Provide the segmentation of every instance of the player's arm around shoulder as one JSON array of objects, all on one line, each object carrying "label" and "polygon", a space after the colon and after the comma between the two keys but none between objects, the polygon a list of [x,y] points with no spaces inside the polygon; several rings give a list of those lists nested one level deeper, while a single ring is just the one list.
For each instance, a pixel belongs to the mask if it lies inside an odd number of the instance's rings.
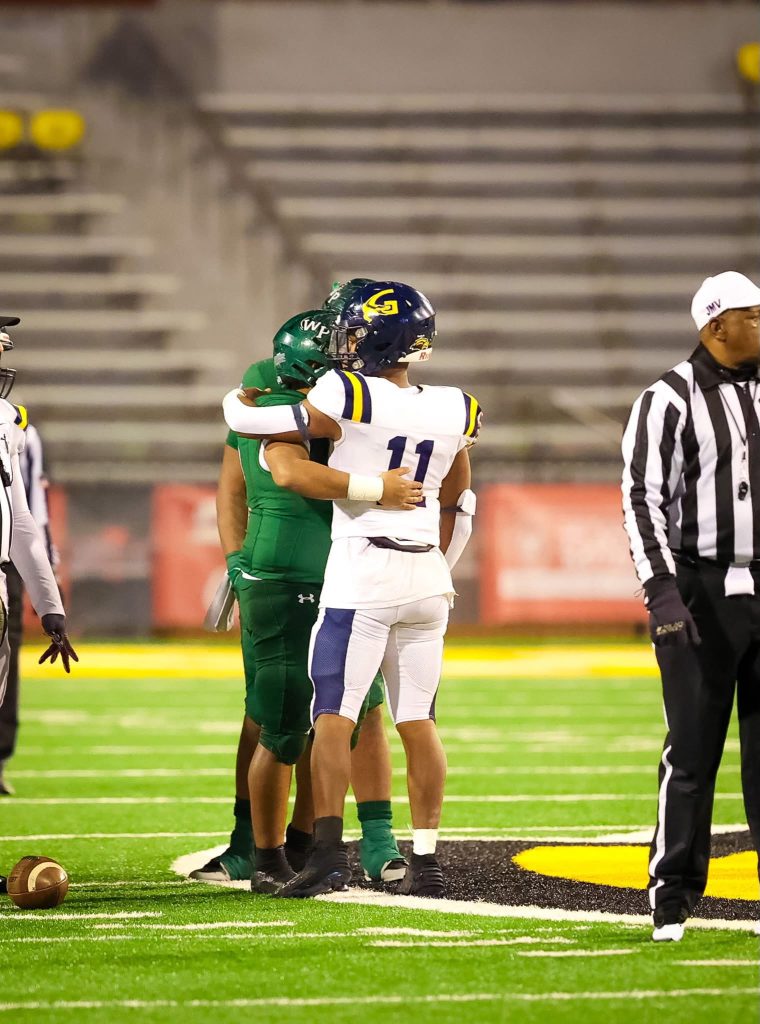
[{"label": "player's arm around shoulder", "polygon": [[351,500],[377,503],[385,508],[399,510],[413,510],[422,498],[422,485],[415,480],[404,479],[410,473],[409,466],[387,471],[376,477],[365,477],[340,471],[310,460],[307,451],[302,445],[271,441],[266,447],[266,459],[275,483],[304,497],[319,500]]}]

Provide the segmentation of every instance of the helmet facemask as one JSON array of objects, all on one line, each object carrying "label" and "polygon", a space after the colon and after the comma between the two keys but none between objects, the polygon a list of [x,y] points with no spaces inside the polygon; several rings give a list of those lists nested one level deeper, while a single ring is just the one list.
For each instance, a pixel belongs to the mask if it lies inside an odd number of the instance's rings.
[{"label": "helmet facemask", "polygon": [[362,326],[334,326],[332,330],[328,350],[330,356],[339,368],[345,371],[360,371],[364,366],[364,361],[358,353],[357,348],[368,332],[367,328]]},{"label": "helmet facemask", "polygon": [[[4,367],[0,365],[0,399],[5,399],[9,396],[15,382],[17,370],[9,367]],[[15,347],[8,334],[0,329],[0,361],[2,360],[2,356],[6,351],[10,351]]]}]

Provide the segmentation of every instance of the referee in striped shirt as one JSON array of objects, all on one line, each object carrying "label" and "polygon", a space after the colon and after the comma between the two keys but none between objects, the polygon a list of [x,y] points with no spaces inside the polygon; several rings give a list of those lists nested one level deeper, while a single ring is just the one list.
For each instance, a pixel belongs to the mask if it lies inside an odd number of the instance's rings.
[{"label": "referee in striped shirt", "polygon": [[756,849],[760,849],[760,422],[760,288],[740,273],[729,271],[705,280],[692,301],[692,313],[701,341],[694,352],[643,392],[634,404],[624,436],[623,508],[632,557],[644,589],[653,645],[661,673],[667,732],[660,765],[657,824],[650,852],[649,891],[656,941],[681,939],[685,922],[704,892],[707,879],[714,789],[736,688],[741,742],[742,785],[747,818]]}]

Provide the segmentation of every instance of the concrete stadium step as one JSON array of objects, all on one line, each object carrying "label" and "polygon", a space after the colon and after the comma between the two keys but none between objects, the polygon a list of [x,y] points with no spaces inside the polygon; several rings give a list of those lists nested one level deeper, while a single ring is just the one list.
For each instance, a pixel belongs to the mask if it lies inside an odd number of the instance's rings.
[{"label": "concrete stadium step", "polygon": [[[128,385],[113,385],[105,384],[95,389],[91,384],[81,385],[72,384],[66,387],[65,398],[66,406],[74,410],[89,409],[102,414],[104,410],[112,409],[121,413],[126,410],[172,411],[175,415],[178,410],[195,410],[205,413],[212,410],[221,417],[222,400],[225,393],[223,387],[198,383],[182,384],[157,382]],[[18,385],[19,394],[23,393],[24,403],[35,410],[53,408],[60,412],[62,396],[60,387],[50,384],[22,384]],[[81,416],[81,410],[74,413]]]},{"label": "concrete stadium step", "polygon": [[61,446],[79,444],[79,454],[111,449],[113,457],[117,457],[120,452],[133,451],[137,458],[139,449],[154,449],[159,460],[164,457],[164,452],[171,458],[170,449],[185,450],[189,453],[197,450],[201,457],[211,455],[214,451],[220,456],[227,431],[220,413],[219,421],[213,422],[188,422],[184,420],[171,422],[160,422],[126,418],[99,420],[97,432],[93,432],[91,419],[47,418],[45,423],[46,445]]},{"label": "concrete stadium step", "polygon": [[648,311],[593,310],[545,312],[539,308],[529,312],[511,312],[507,319],[500,312],[460,311],[449,311],[436,318],[436,325],[440,335],[446,339],[454,335],[477,334],[480,338],[499,334],[515,338],[530,336],[548,336],[556,340],[562,334],[624,333],[630,336],[658,338],[682,335],[694,327],[687,306],[682,311],[670,312],[664,311],[653,315]]},{"label": "concrete stadium step", "polygon": [[715,163],[693,162],[686,164],[584,161],[570,163],[538,162],[436,162],[371,160],[361,163],[352,160],[346,161],[264,159],[258,156],[246,166],[249,174],[254,180],[266,181],[281,196],[350,196],[371,201],[380,196],[508,196],[512,195],[581,196],[655,196],[755,197],[760,187],[760,162]]},{"label": "concrete stadium step", "polygon": [[52,343],[55,338],[74,334],[82,344],[101,344],[104,337],[113,341],[116,336],[147,335],[202,331],[208,324],[204,314],[192,311],[136,310],[63,310],[30,311],[22,317],[23,336],[34,342],[35,337],[50,337]]},{"label": "concrete stadium step", "polygon": [[305,219],[362,218],[370,212],[373,218],[405,221],[412,216],[436,218],[493,220],[498,219],[571,220],[592,218],[636,220],[650,218],[680,220],[690,220],[760,216],[760,199],[727,198],[718,206],[709,199],[640,199],[593,197],[580,196],[560,199],[534,199],[450,198],[420,196],[415,198],[387,197],[377,199],[372,210],[368,211],[366,198],[284,198],[276,202],[280,212],[289,217]]},{"label": "concrete stadium step", "polygon": [[0,249],[0,271],[18,271],[20,267],[37,269],[52,272],[64,269],[101,269],[104,262],[111,264],[122,260],[149,256],[154,248],[151,240],[144,238],[66,235],[5,234],[3,238],[3,245]]},{"label": "concrete stadium step", "polygon": [[15,158],[8,156],[0,162],[0,194],[4,195],[24,193],[39,194],[38,190],[44,186],[48,188],[56,188],[79,177],[81,168],[77,160],[62,158]]},{"label": "concrete stadium step", "polygon": [[535,235],[411,234],[330,232],[308,234],[301,240],[304,250],[323,260],[329,275],[335,280],[335,268],[350,266],[356,269],[351,276],[366,276],[380,280],[394,276],[403,280],[418,272],[462,272],[574,274],[584,271],[591,274],[616,273],[690,272],[701,278],[705,271],[705,253],[710,252],[713,267],[715,261],[753,276],[760,261],[755,235],[749,231],[740,237],[714,235],[634,236],[576,233]]},{"label": "concrete stadium step", "polygon": [[609,233],[625,230],[629,234],[649,234],[662,231],[693,233],[706,230],[740,233],[760,217],[760,199],[725,198],[718,203],[711,199],[608,199],[582,196],[560,199],[514,198],[510,199],[433,197],[411,197],[377,197],[369,201],[364,198],[284,198],[275,203],[281,214],[305,231],[321,231],[388,229],[396,224],[408,230],[471,231],[493,234],[509,231],[547,232],[561,229],[582,231],[602,227]]},{"label": "concrete stadium step", "polygon": [[[591,302],[604,298],[626,304],[631,298],[647,300],[659,298],[671,299],[682,304],[689,299],[701,282],[700,278],[692,274],[633,274],[624,276],[613,274],[494,274],[482,273],[466,274],[454,272],[434,274],[422,272],[416,274],[412,283],[435,301],[436,306],[448,303],[451,308],[464,296],[471,301],[498,298],[507,304],[515,300],[545,300],[553,296],[560,300],[577,299]],[[335,271],[336,280],[345,281],[355,275],[352,269],[340,269]],[[3,280],[0,276],[0,293]]]},{"label": "concrete stadium step", "polygon": [[685,331],[683,345],[671,341],[667,348],[660,346],[642,349],[630,347],[608,348],[589,342],[581,351],[560,347],[547,343],[505,351],[504,347],[488,348],[481,345],[469,345],[465,350],[437,344],[431,361],[413,372],[416,379],[450,384],[465,380],[476,391],[475,379],[487,380],[498,374],[508,383],[517,373],[526,378],[555,379],[558,386],[568,376],[578,377],[585,381],[592,377],[608,375],[612,384],[620,383],[622,377],[646,383],[657,378],[666,370],[686,358],[696,345],[696,340]]},{"label": "concrete stadium step", "polygon": [[180,279],[168,274],[140,273],[86,273],[50,273],[22,274],[4,273],[0,274],[0,293],[13,292],[17,294],[34,294],[41,290],[51,294],[72,295],[117,294],[136,292],[158,294],[171,294],[177,291]]},{"label": "concrete stadium step", "polygon": [[610,385],[598,386],[578,385],[574,387],[559,387],[552,390],[550,396],[552,403],[556,406],[569,412],[589,408],[608,411],[613,410],[617,415],[629,413],[633,401],[638,397],[638,392],[632,391],[631,385]]},{"label": "concrete stadium step", "polygon": [[386,119],[392,116],[452,116],[467,120],[474,115],[528,115],[532,117],[579,114],[590,117],[655,116],[658,121],[711,114],[752,116],[739,92],[674,94],[670,95],[626,93],[571,93],[553,94],[511,93],[507,94],[481,93],[444,94],[438,93],[364,94],[349,90],[344,93],[208,93],[200,95],[199,104],[205,112],[228,118],[251,120],[261,116],[301,116],[314,121],[324,117],[360,115],[364,119]]},{"label": "concrete stadium step", "polygon": [[0,273],[0,292],[4,306],[11,305],[16,298],[27,304],[35,301],[44,302],[47,307],[51,299],[64,297],[76,300],[87,299],[88,308],[94,298],[110,298],[128,296],[147,296],[170,295],[177,292],[180,282],[176,277],[167,274],[129,273],[44,273]]},{"label": "concrete stadium step", "polygon": [[[220,456],[218,452],[206,459],[183,459],[179,461],[151,459],[146,460],[132,459],[119,463],[117,483],[139,485],[164,484],[168,481],[175,483],[205,484],[214,485],[218,481]],[[106,452],[101,452],[100,458],[82,460],[68,458],[64,461],[56,461],[55,474],[56,483],[64,485],[79,484],[99,484],[106,480],[114,480],[113,461]],[[53,447],[45,432],[46,451]]]},{"label": "concrete stadium step", "polygon": [[432,128],[385,126],[363,129],[348,128],[272,127],[229,126],[223,135],[228,145],[243,150],[317,154],[322,151],[334,153],[342,158],[351,153],[359,155],[359,159],[386,152],[401,153],[410,158],[419,153],[447,154],[460,152],[523,155],[531,153],[551,154],[553,159],[580,159],[585,154],[654,158],[666,156],[673,161],[687,161],[697,155],[717,163],[760,153],[760,144],[756,133],[744,128],[723,127],[718,122],[706,133],[704,127],[686,128],[631,128],[624,130],[609,128],[553,128],[541,129],[476,127],[466,128]]},{"label": "concrete stadium step", "polygon": [[[74,383],[83,378],[96,377],[101,385],[114,378],[129,380],[146,376],[150,380],[160,377],[193,375],[198,371],[196,356],[186,350],[170,350],[148,349],[137,352],[124,348],[120,349],[106,347],[90,349],[71,345],[43,347],[36,344],[24,345],[20,327],[16,337],[16,347],[13,352],[12,363],[19,371],[17,387],[20,393],[27,383],[49,379],[53,381],[74,378]],[[237,370],[228,352],[220,350],[214,353],[214,365],[220,374]]]},{"label": "concrete stadium step", "polygon": [[64,218],[119,214],[124,209],[126,202],[124,196],[107,194],[43,193],[41,194],[0,194],[0,219],[15,217],[49,217]]}]

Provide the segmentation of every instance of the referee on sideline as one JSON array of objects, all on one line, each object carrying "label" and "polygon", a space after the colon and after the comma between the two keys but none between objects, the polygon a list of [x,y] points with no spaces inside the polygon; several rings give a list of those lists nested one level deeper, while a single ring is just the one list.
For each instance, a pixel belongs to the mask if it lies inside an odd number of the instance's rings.
[{"label": "referee on sideline", "polygon": [[742,274],[730,271],[706,279],[694,296],[691,310],[701,341],[694,352],[643,392],[634,404],[623,440],[623,509],[632,557],[644,589],[651,635],[661,675],[667,732],[660,765],[657,824],[650,852],[649,889],[656,941],[681,940],[685,922],[704,892],[708,873],[714,789],[736,688],[740,728],[742,784],[746,814],[755,847],[760,850],[760,424],[758,414],[760,399],[760,288]]},{"label": "referee on sideline", "polygon": [[[5,582],[7,589],[7,626],[10,654],[8,677],[4,700],[0,706],[0,796],[13,796],[14,790],[4,773],[6,763],[14,753],[18,733],[19,693],[19,656],[23,638],[23,622],[24,588],[21,575],[10,561],[4,568]],[[26,444],[19,456],[19,465],[30,511],[44,539],[48,558],[55,574],[59,559],[57,551],[52,541],[49,524],[47,493],[47,479],[45,475],[42,439],[36,429],[30,422],[26,429]]]}]

